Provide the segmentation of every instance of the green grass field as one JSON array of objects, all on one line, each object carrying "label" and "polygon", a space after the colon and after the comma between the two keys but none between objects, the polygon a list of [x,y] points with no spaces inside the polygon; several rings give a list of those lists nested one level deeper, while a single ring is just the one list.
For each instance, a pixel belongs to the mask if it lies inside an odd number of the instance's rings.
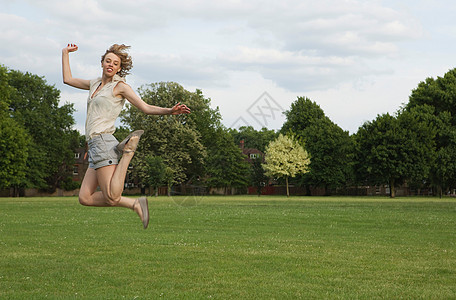
[{"label": "green grass field", "polygon": [[111,299],[338,299],[456,299],[456,200],[448,198],[398,198],[300,197],[232,196],[227,197],[206,197],[194,199],[159,197],[150,199],[151,222],[149,229],[143,230],[139,218],[131,211],[119,208],[93,208],[79,205],[76,198],[0,198],[0,299],[66,299],[70,298]]}]

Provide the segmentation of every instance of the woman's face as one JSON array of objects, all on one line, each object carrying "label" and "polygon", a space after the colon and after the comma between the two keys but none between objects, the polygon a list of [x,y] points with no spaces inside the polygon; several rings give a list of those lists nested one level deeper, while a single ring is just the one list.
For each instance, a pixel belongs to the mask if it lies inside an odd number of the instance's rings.
[{"label": "woman's face", "polygon": [[103,73],[109,77],[113,77],[116,74],[121,70],[121,60],[118,56],[113,53],[108,53],[105,57],[102,63]]}]

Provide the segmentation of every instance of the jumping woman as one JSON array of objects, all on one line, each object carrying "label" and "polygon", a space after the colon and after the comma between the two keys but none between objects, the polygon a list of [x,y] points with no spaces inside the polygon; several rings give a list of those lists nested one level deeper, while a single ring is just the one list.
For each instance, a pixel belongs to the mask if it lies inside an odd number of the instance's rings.
[{"label": "jumping woman", "polygon": [[[127,51],[129,46],[115,44],[110,47],[101,58],[102,76],[92,80],[73,78],[69,61],[69,53],[77,51],[78,47],[74,44],[69,44],[62,51],[62,66],[63,82],[73,87],[89,91],[87,102],[87,114],[85,126],[85,133],[88,144],[89,167],[82,182],[79,194],[79,201],[82,205],[102,207],[123,207],[131,209],[136,212],[141,219],[144,229],[148,227],[149,219],[148,202],[146,197],[141,197],[137,199],[128,198],[122,196],[127,169],[136,149],[143,130],[138,130],[133,132],[123,141],[119,143],[113,135],[115,128],[115,121],[119,115],[126,100],[146,114],[151,115],[168,115],[187,114],[191,111],[186,105],[178,103],[173,108],[164,108],[147,104],[141,99],[125,81],[125,77],[132,67],[132,60]],[[101,191],[96,191],[99,186]]]}]

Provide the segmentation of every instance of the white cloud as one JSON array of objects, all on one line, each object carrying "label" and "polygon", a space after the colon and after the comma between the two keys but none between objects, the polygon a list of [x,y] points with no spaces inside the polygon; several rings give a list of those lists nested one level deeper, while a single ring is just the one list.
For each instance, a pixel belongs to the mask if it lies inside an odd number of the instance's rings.
[{"label": "white cloud", "polygon": [[206,59],[193,56],[170,54],[137,53],[134,59],[142,62],[135,67],[135,73],[140,74],[143,80],[147,82],[168,81],[183,82],[192,85],[200,86],[217,85],[223,84],[226,79],[226,73],[217,65],[213,59]]},{"label": "white cloud", "polygon": [[269,79],[277,83],[281,86],[291,91],[306,91],[332,87],[344,82],[373,72],[361,62],[356,60],[352,57],[325,56],[307,55],[299,52],[281,51],[273,49],[252,48],[240,47],[233,55],[227,52],[220,56],[219,60],[224,62],[225,66],[233,71],[237,70],[254,71],[259,72],[264,78]]}]

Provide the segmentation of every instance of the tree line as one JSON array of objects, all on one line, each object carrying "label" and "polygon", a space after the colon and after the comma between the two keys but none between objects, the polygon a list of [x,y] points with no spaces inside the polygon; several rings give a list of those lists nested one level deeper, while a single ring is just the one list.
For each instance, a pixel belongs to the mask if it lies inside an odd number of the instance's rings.
[{"label": "tree line", "polygon": [[[179,101],[192,108],[192,114],[175,116],[145,116],[133,106],[127,104],[121,115],[122,124],[115,133],[118,139],[125,137],[129,131],[137,129],[145,130],[132,164],[132,175],[144,186],[155,190],[162,185],[173,186],[182,184],[230,189],[256,186],[259,192],[264,184],[273,179],[280,183],[292,183],[299,186],[324,188],[327,194],[357,186],[376,185],[389,185],[392,198],[398,186],[405,183],[416,189],[432,188],[440,195],[456,186],[456,69],[452,69],[442,77],[428,78],[413,89],[408,101],[394,114],[379,114],[374,120],[366,122],[352,136],[331,121],[317,103],[306,97],[298,97],[285,112],[286,119],[281,129],[276,131],[267,129],[256,130],[248,126],[235,129],[223,127],[219,108],[212,109],[210,98],[205,98],[201,90],[190,92],[177,83],[163,82],[144,85],[137,91],[147,103],[168,107]],[[74,128],[73,105],[69,103],[59,106],[60,91],[48,84],[43,77],[10,69],[0,65],[0,152],[0,189],[36,188],[51,191],[57,188],[72,189],[79,183],[72,182],[72,167],[74,163],[74,151],[84,139]],[[258,149],[270,157],[270,161],[254,160],[252,164],[246,162],[239,146],[241,140],[245,140],[245,147]],[[288,167],[278,170],[272,163]],[[301,154],[289,155],[292,150]]]},{"label": "tree line", "polygon": [[73,184],[70,170],[74,163],[74,150],[78,145],[78,131],[71,129],[75,123],[72,115],[74,111],[72,103],[59,106],[60,92],[56,88],[47,84],[43,77],[10,69],[0,65],[0,154],[0,189],[14,188],[16,192],[20,189],[31,187],[43,190],[52,191],[58,188],[72,188]]}]

